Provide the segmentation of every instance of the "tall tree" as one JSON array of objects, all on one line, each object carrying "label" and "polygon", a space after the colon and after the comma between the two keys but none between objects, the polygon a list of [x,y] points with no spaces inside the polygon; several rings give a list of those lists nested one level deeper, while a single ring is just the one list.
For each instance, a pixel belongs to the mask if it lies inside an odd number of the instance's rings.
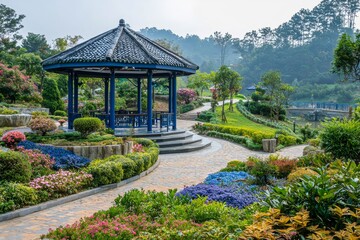
[{"label": "tall tree", "polygon": [[175,53],[179,55],[183,54],[182,53],[182,51],[180,47],[180,46],[172,42],[165,39],[157,39],[159,40],[155,40],[158,44],[167,49],[170,50]]},{"label": "tall tree", "polygon": [[22,46],[24,48],[30,53],[34,53],[38,55],[43,59],[49,56],[50,52],[50,47],[44,35],[32,33],[30,31],[25,39],[23,39]]},{"label": "tall tree", "polygon": [[228,82],[230,98],[229,111],[233,112],[233,98],[235,94],[241,90],[241,84],[242,78],[237,72],[230,69],[231,70],[228,77]]},{"label": "tall tree", "polygon": [[334,53],[333,70],[334,73],[337,73],[343,76],[345,80],[351,80],[360,81],[360,33],[358,33],[353,41],[350,35],[344,34],[342,35],[339,41]]},{"label": "tall tree", "polygon": [[59,110],[63,110],[64,108],[64,104],[60,97],[60,93],[57,84],[55,80],[50,78],[45,78],[44,83],[43,89],[42,93],[43,101],[42,105],[47,108],[49,108],[51,113],[54,113],[54,111]]},{"label": "tall tree", "polygon": [[216,43],[220,48],[220,63],[222,67],[225,63],[225,59],[228,47],[231,46],[232,42],[233,39],[231,34],[227,33],[224,34],[224,35],[220,32],[216,31],[213,36],[211,36]]},{"label": "tall tree", "polygon": [[212,83],[215,76],[215,72],[208,73],[202,72],[198,70],[197,72],[189,77],[188,87],[194,89],[195,89],[200,93],[200,97],[202,97],[203,91],[207,89],[209,89],[211,81]]},{"label": "tall tree", "polygon": [[240,78],[239,74],[232,70],[228,67],[224,65],[220,67],[220,68],[216,73],[216,75],[214,79],[214,83],[216,87],[217,95],[222,101],[222,107],[221,118],[223,122],[227,122],[227,119],[225,113],[225,101],[227,97],[228,99],[230,92],[230,79],[236,79]]},{"label": "tall tree", "polygon": [[25,15],[17,15],[15,11],[15,10],[12,9],[3,4],[0,4],[0,50],[3,50],[15,47],[16,41],[20,39],[22,37],[16,33],[24,26],[20,24],[22,23],[21,22],[25,17]]},{"label": "tall tree", "polygon": [[67,35],[67,36],[62,38],[58,38],[54,40],[54,46],[56,51],[60,52],[72,47],[76,45],[83,37],[79,35],[71,36]]},{"label": "tall tree", "polygon": [[280,72],[274,71],[268,71],[262,76],[262,80],[259,85],[265,89],[265,98],[269,100],[270,105],[271,109],[271,114],[273,118],[277,121],[279,120],[280,112],[286,101],[288,95],[292,91],[291,86],[288,85],[283,83],[282,81]]}]

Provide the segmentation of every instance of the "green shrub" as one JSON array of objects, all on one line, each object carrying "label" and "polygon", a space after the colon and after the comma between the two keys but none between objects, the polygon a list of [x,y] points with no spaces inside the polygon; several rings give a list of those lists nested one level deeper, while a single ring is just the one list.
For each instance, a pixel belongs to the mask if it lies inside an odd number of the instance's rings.
[{"label": "green shrub", "polygon": [[137,143],[142,145],[144,147],[152,147],[156,146],[156,142],[155,144],[152,140],[145,138],[134,138],[133,140]]},{"label": "green shrub", "polygon": [[320,139],[319,138],[315,138],[313,139],[309,139],[308,142],[309,145],[315,147],[319,147],[320,145]]},{"label": "green shrub", "polygon": [[275,176],[276,172],[276,167],[267,163],[268,162],[260,161],[256,163],[250,172],[255,178],[255,184],[260,185],[262,186],[271,184],[271,180],[270,182],[272,176]]},{"label": "green shrub", "polygon": [[334,161],[334,159],[331,154],[327,153],[315,153],[311,154],[308,154],[303,156],[298,159],[297,166],[302,167],[319,167],[324,166]]},{"label": "green shrub", "polygon": [[0,213],[4,213],[10,211],[11,211],[28,206],[36,204],[38,202],[38,198],[35,190],[32,188],[19,183],[9,182],[8,183],[4,182],[4,183],[0,184]]},{"label": "green shrub", "polygon": [[119,162],[122,164],[123,172],[123,179],[127,179],[132,177],[135,176],[136,163],[132,160],[122,155],[113,155],[103,160],[106,161],[110,161]]},{"label": "green shrub", "polygon": [[196,120],[204,122],[210,122],[215,119],[216,119],[216,113],[215,113],[211,111],[204,111],[200,113]]},{"label": "green shrub", "polygon": [[43,117],[36,117],[30,121],[28,125],[31,129],[33,131],[38,133],[43,136],[48,132],[49,132],[53,131],[57,129],[55,122],[52,119]]},{"label": "green shrub", "polygon": [[16,114],[20,113],[18,111],[14,110],[4,107],[0,107],[0,114],[5,115],[9,115]]},{"label": "green shrub", "polygon": [[90,116],[90,111],[93,111],[97,109],[96,105],[94,103],[90,102],[86,102],[86,103],[80,110],[80,114],[81,112],[82,116]]},{"label": "green shrub", "polygon": [[318,174],[318,173],[309,168],[304,167],[302,168],[298,168],[292,172],[288,175],[287,180],[290,182],[294,182],[299,180],[305,176],[317,176]]},{"label": "green shrub", "polygon": [[66,116],[67,116],[67,113],[64,111],[60,110],[56,110],[54,113],[55,116],[63,116],[61,117]]},{"label": "green shrub", "polygon": [[151,160],[151,166],[156,163],[156,162],[158,159],[159,152],[159,148],[157,147],[151,147],[145,151],[149,154],[150,154]]},{"label": "green shrub", "polygon": [[286,146],[296,145],[297,143],[297,138],[293,136],[287,136],[280,134],[282,135],[278,135],[278,142],[283,145]]},{"label": "green shrub", "polygon": [[115,161],[109,161],[100,160],[96,161],[92,161],[88,167],[86,172],[90,173],[93,177],[93,184],[96,186],[106,185],[108,184],[120,182],[122,179],[124,174],[121,162]]},{"label": "green shrub", "polygon": [[31,166],[25,155],[19,152],[10,151],[6,152],[0,152],[0,181],[4,181],[2,180],[16,182],[25,183],[29,182],[31,177]]},{"label": "green shrub", "polygon": [[345,225],[349,216],[339,219],[337,215],[333,210],[335,207],[346,208],[354,212],[360,205],[360,182],[358,178],[360,171],[360,167],[354,161],[346,162],[336,161],[332,166],[332,171],[337,172],[331,176],[325,167],[314,169],[319,175],[313,176],[304,176],[301,181],[296,181],[291,183],[285,187],[274,187],[271,192],[267,192],[263,202],[268,207],[280,209],[282,213],[289,214],[293,214],[303,209],[308,211],[312,220],[308,223],[311,225],[319,225],[319,227],[334,228],[338,228]]},{"label": "green shrub", "polygon": [[247,171],[247,167],[245,163],[241,161],[237,160],[233,160],[233,161],[228,162],[226,168],[221,169],[220,171],[223,172],[242,171],[246,171],[245,172]]},{"label": "green shrub", "polygon": [[49,117],[49,114],[45,112],[41,111],[35,111],[31,113],[32,117],[32,119],[34,119],[40,117],[47,117],[45,118]]},{"label": "green shrub", "polygon": [[125,156],[127,157],[134,161],[136,165],[135,171],[135,175],[137,175],[144,171],[146,169],[145,167],[145,163],[141,156],[137,154],[133,153],[129,154]]},{"label": "green shrub", "polygon": [[81,133],[82,137],[85,137],[91,133],[95,132],[101,129],[102,125],[102,123],[100,119],[98,118],[91,117],[88,117],[84,118],[79,118],[74,120],[74,126],[75,130]]},{"label": "green shrub", "polygon": [[350,159],[355,161],[360,162],[360,122],[353,120],[345,120],[341,121],[334,119],[334,120],[323,123],[324,130],[320,135],[321,143],[321,147],[327,152],[332,154],[336,158],[346,159]]}]

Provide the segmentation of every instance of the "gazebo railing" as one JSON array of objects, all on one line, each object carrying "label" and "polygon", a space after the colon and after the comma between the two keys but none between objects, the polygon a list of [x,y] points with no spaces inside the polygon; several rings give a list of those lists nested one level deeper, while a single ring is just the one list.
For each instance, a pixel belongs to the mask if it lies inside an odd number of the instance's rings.
[{"label": "gazebo railing", "polygon": [[[118,128],[140,128],[147,127],[148,117],[146,113],[143,113],[139,114],[115,114],[115,127]],[[173,118],[174,114],[172,113],[160,112],[154,112],[152,121],[152,125],[156,127],[160,127],[160,129],[165,128],[168,132],[170,126],[173,126]],[[94,115],[93,116],[98,118],[101,120],[105,121],[107,127],[108,126],[109,126],[110,115],[109,114],[101,113],[94,113]]]}]

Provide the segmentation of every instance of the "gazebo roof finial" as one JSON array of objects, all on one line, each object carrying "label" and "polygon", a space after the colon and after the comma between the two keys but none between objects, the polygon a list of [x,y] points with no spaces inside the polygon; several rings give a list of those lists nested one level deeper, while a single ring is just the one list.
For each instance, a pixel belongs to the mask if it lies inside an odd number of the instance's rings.
[{"label": "gazebo roof finial", "polygon": [[120,19],[119,24],[119,26],[125,27],[125,20],[124,19]]}]

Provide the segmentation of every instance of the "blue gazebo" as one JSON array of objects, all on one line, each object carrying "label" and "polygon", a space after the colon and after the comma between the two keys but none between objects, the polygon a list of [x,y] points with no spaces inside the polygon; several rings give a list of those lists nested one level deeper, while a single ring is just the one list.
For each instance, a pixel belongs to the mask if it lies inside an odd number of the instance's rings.
[{"label": "blue gazebo", "polygon": [[[107,127],[114,129],[127,127],[142,128],[146,128],[148,132],[152,132],[155,125],[160,121],[160,127],[167,127],[171,126],[173,130],[176,130],[176,77],[194,74],[199,67],[195,64],[134,31],[125,25],[125,21],[121,19],[117,28],[108,31],[90,39],[74,47],[49,58],[42,62],[44,70],[57,73],[68,75],[68,123],[69,129],[73,128],[73,120],[81,116],[78,112],[78,95],[79,77],[84,77],[99,78],[103,79],[105,86],[104,96],[105,102],[105,110],[94,115],[106,122]],[[115,82],[117,78],[125,78],[136,79],[138,92],[137,97],[137,111],[132,113],[126,112],[120,112],[115,109]],[[153,85],[153,78],[168,78],[169,84],[169,105],[168,112],[153,112],[153,101],[152,97]],[[141,82],[145,79],[147,82],[147,109],[146,113],[141,113]]]}]

